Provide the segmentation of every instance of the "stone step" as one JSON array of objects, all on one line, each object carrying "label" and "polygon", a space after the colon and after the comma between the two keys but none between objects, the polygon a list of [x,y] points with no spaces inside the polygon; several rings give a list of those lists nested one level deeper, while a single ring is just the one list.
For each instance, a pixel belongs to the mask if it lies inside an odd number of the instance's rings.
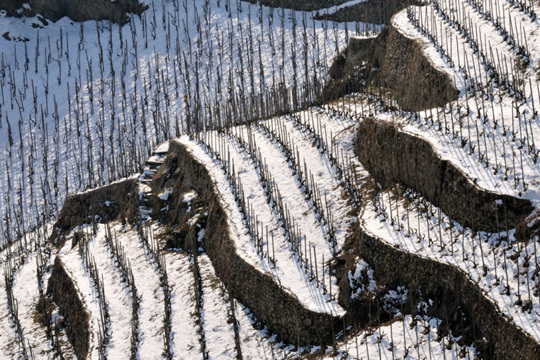
[{"label": "stone step", "polygon": [[161,144],[154,150],[154,154],[159,155],[165,156],[168,152],[169,147],[169,143],[168,141]]},{"label": "stone step", "polygon": [[154,153],[151,157],[147,159],[145,163],[148,165],[152,165],[159,166],[164,163],[166,156],[162,155],[158,155]]}]

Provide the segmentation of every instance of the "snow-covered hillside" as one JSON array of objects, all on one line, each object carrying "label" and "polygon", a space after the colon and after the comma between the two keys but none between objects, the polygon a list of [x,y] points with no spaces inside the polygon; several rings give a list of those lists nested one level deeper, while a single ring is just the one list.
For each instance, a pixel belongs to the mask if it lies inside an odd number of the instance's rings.
[{"label": "snow-covered hillside", "polygon": [[[387,74],[389,65],[372,59],[393,46],[383,26],[313,20],[317,14],[250,4],[239,0],[146,1],[149,9],[123,27],[107,22],[75,23],[66,18],[46,25],[41,19],[0,17],[0,132],[0,271],[0,359],[123,359],[277,359],[287,358],[385,359],[518,358],[540,353],[540,281],[538,260],[540,181],[540,117],[538,4],[511,0],[432,0],[397,13],[386,27],[419,45],[421,56],[457,90],[456,99],[441,107],[412,112],[400,108],[395,84],[360,79],[355,88],[362,90],[314,107],[325,85],[337,81],[329,75],[337,53],[345,63],[356,56],[350,82],[369,65],[372,72]],[[427,159],[460,174],[454,191],[452,201],[479,205],[457,215],[455,204],[443,202],[428,189],[440,178],[429,179],[418,164]],[[126,194],[105,193],[96,203],[86,199],[110,183],[128,184]],[[80,202],[80,214],[59,213],[67,195]],[[421,144],[416,148],[395,142],[394,132]],[[359,4],[354,0],[318,12],[323,15]],[[506,205],[508,198],[525,205],[526,215]],[[472,202],[488,192],[495,202]],[[343,51],[354,36],[361,46]],[[415,152],[421,148],[434,152],[432,158]],[[377,164],[369,163],[368,158],[386,159]]]},{"label": "snow-covered hillside", "polygon": [[245,107],[260,103],[258,97],[296,87],[298,101],[306,102],[314,97],[326,80],[328,70],[336,53],[345,46],[348,36],[371,33],[376,27],[358,23],[341,24],[313,20],[313,14],[256,6],[240,1],[148,1],[149,9],[140,17],[134,15],[126,26],[102,22],[74,23],[67,18],[45,25],[37,18],[0,18],[0,34],[7,34],[0,39],[0,132],[1,156],[0,205],[3,214],[15,220],[15,214],[32,213],[38,216],[2,223],[2,234],[9,240],[20,232],[57,215],[66,194],[98,186],[139,171],[151,148],[164,140],[183,134],[189,129],[202,128],[219,121],[223,123],[258,114]]}]

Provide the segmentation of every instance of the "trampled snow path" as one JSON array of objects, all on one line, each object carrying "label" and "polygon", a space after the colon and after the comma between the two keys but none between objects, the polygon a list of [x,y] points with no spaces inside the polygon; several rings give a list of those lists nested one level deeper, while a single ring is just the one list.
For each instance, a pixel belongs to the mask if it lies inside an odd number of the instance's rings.
[{"label": "trampled snow path", "polygon": [[[135,229],[123,229],[119,225],[113,228],[116,232],[119,243],[123,246],[128,260],[131,265],[140,301],[139,318],[139,339],[138,354],[141,359],[162,359],[164,346],[163,309],[163,292],[160,284],[160,280],[155,268],[154,262],[150,259],[141,246],[138,233]],[[131,308],[128,313],[131,314]]]},{"label": "trampled snow path", "polygon": [[174,357],[180,359],[195,359],[202,358],[200,341],[201,336],[198,330],[200,326],[197,322],[198,320],[195,303],[195,288],[193,270],[192,271],[193,262],[189,256],[185,254],[171,251],[163,252],[166,261],[168,278],[171,292],[172,318],[171,320],[174,352]]}]

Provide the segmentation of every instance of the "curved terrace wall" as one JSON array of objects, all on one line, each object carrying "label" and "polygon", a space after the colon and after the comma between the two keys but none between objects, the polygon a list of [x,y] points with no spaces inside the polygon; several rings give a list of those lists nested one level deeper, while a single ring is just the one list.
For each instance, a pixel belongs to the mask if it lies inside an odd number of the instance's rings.
[{"label": "curved terrace wall", "polygon": [[379,239],[362,232],[358,240],[357,246],[359,254],[373,269],[375,277],[378,282],[394,285],[405,285],[410,289],[421,289],[424,295],[435,300],[453,303],[457,306],[462,306],[465,314],[473,320],[474,325],[481,333],[474,336],[477,340],[484,338],[486,342],[480,342],[475,345],[484,352],[482,358],[489,359],[540,359],[540,345],[536,340],[512,323],[470,278],[466,273],[453,266],[400,250],[389,244]]},{"label": "curved terrace wall", "polygon": [[166,189],[174,186],[170,208],[171,217],[167,221],[171,227],[179,220],[175,214],[175,204],[179,204],[182,200],[179,196],[182,192],[194,190],[200,195],[208,210],[205,240],[205,248],[218,275],[227,288],[230,294],[250,309],[257,318],[267,325],[270,331],[277,334],[286,342],[294,344],[328,344],[332,342],[333,334],[338,332],[343,323],[342,319],[327,314],[310,311],[303,306],[294,294],[278,285],[271,276],[253,267],[238,254],[234,243],[230,236],[229,217],[223,205],[219,191],[216,187],[206,167],[195,159],[184,145],[176,141],[171,141],[167,158],[156,175],[152,184],[153,192],[157,194]]},{"label": "curved terrace wall", "polygon": [[75,354],[79,360],[86,359],[89,351],[90,341],[90,324],[89,326],[90,317],[84,306],[83,302],[79,296],[75,284],[65,269],[61,260],[57,257],[54,262],[51,275],[49,279],[47,292],[58,307],[61,315],[64,316],[66,325],[66,333],[73,347]]},{"label": "curved terrace wall", "polygon": [[[534,210],[531,203],[527,200],[505,195],[500,195],[480,188],[471,181],[465,174],[449,161],[441,159],[428,141],[400,130],[394,125],[366,117],[358,126],[357,136],[355,144],[355,152],[361,162],[374,178],[384,186],[390,187],[398,182],[415,189],[424,195],[430,202],[439,207],[449,216],[463,225],[478,230],[484,230],[492,232],[501,231],[505,228],[513,228],[522,220]],[[502,202],[497,207],[496,201]]]},{"label": "curved terrace wall", "polygon": [[405,111],[418,111],[430,108],[442,106],[458,98],[459,92],[448,75],[437,69],[425,54],[424,49],[425,45],[402,34],[390,20],[390,25],[381,32],[377,37],[365,39],[351,38],[348,46],[335,60],[329,72],[331,80],[323,92],[321,99],[325,101],[336,99],[346,94],[360,90],[366,87],[374,88],[374,92],[378,93],[379,86],[390,92],[392,96]]}]

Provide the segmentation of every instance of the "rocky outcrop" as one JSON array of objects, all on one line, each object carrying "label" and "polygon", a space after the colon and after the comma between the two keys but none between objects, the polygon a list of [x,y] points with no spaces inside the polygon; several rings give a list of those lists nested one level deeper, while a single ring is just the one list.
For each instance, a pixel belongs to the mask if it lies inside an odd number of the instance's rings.
[{"label": "rocky outcrop", "polygon": [[323,92],[321,100],[326,101],[336,99],[348,93],[365,89],[381,88],[392,96],[405,111],[418,111],[430,108],[442,106],[458,98],[459,92],[448,75],[437,69],[425,54],[423,44],[404,35],[391,24],[375,38],[362,39],[356,38],[351,39],[348,46],[335,60],[329,72],[331,80]]},{"label": "rocky outcrop", "polygon": [[324,313],[313,312],[305,308],[294,294],[280,286],[270,275],[259,270],[250,264],[238,254],[230,232],[229,217],[223,206],[219,192],[205,166],[196,160],[182,143],[171,141],[167,158],[156,174],[152,186],[153,193],[158,194],[167,189],[174,189],[169,198],[169,214],[165,222],[174,227],[185,215],[182,205],[183,199],[181,195],[194,190],[205,205],[207,213],[205,249],[212,262],[216,273],[225,285],[231,295],[249,308],[257,318],[267,325],[270,331],[278,335],[286,342],[294,344],[328,344],[332,342],[333,334],[342,329],[343,319]]},{"label": "rocky outcrop", "polygon": [[494,232],[515,227],[534,210],[529,200],[498,194],[480,188],[467,176],[450,161],[441,159],[428,141],[403,131],[391,124],[366,117],[358,126],[355,148],[356,155],[373,177],[385,187],[391,187],[398,182],[418,191],[446,214],[463,225],[473,229]]},{"label": "rocky outcrop", "polygon": [[136,178],[130,178],[106,186],[67,196],[63,207],[54,226],[54,230],[50,238],[53,243],[61,246],[63,243],[63,236],[67,234],[76,227],[86,223],[101,222],[108,222],[117,219],[123,221],[127,220],[134,221],[137,217],[137,204],[136,200],[138,183]]},{"label": "rocky outcrop", "polygon": [[66,326],[66,333],[73,347],[73,349],[78,359],[86,359],[89,350],[90,342],[90,329],[89,325],[90,317],[86,310],[77,290],[74,282],[65,269],[60,258],[56,257],[53,267],[51,275],[49,279],[47,292],[58,307],[60,314],[64,317]]},{"label": "rocky outcrop", "polygon": [[[474,341],[477,349],[481,350],[481,359],[540,359],[540,344],[528,334],[514,324],[511,319],[507,318],[467,274],[453,266],[400,250],[381,240],[362,232],[357,241],[358,254],[373,268],[377,282],[389,286],[397,285],[406,286],[411,294],[421,291],[424,299],[431,299],[435,301],[436,313],[431,314],[449,322],[457,322],[456,330]],[[466,318],[462,324],[460,319],[452,319],[457,313]]]},{"label": "rocky outcrop", "polygon": [[135,0],[88,0],[90,1],[77,0],[0,0],[0,8],[6,11],[9,16],[34,16],[39,14],[52,21],[56,21],[66,16],[75,21],[102,20],[110,20],[116,23],[125,24],[129,18],[126,13],[141,14],[148,7]]}]

